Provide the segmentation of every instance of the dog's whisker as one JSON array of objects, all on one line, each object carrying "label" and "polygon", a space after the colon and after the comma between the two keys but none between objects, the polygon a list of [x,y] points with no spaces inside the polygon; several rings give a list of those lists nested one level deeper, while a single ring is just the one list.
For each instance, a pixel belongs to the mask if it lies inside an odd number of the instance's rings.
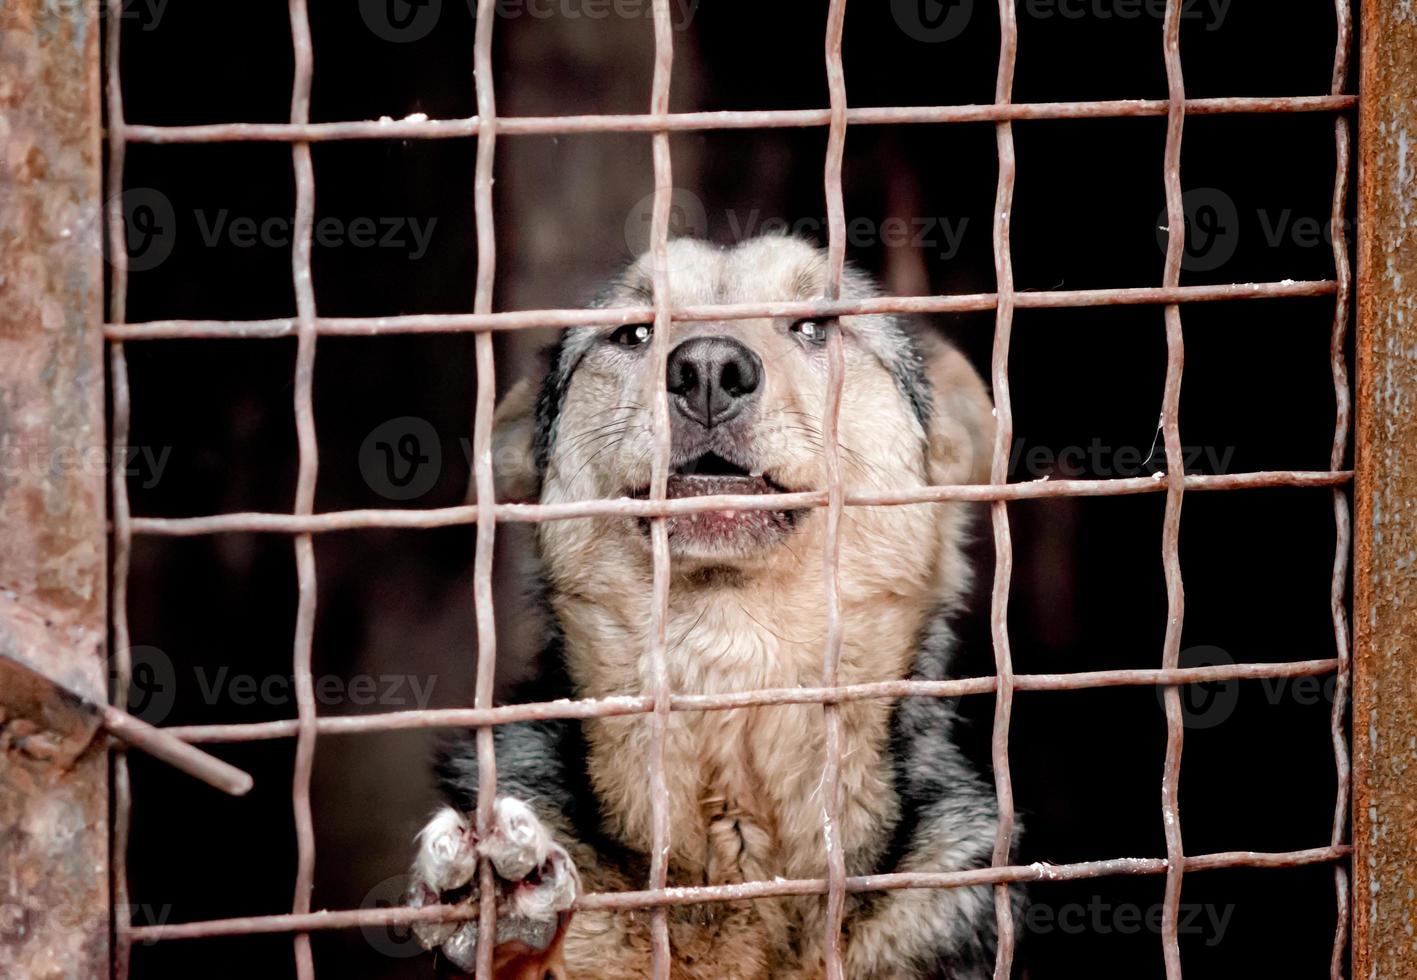
[{"label": "dog's whisker", "polygon": [[613,441],[608,441],[587,458],[573,475],[570,482],[574,482],[587,467],[603,454],[611,450],[616,449],[625,442],[623,435]]},{"label": "dog's whisker", "polygon": [[802,646],[819,646],[824,640],[824,634],[812,639],[797,640],[784,636],[765,624],[751,613],[742,603],[738,601],[737,605],[741,612],[761,628],[780,641],[784,643],[794,644]]}]

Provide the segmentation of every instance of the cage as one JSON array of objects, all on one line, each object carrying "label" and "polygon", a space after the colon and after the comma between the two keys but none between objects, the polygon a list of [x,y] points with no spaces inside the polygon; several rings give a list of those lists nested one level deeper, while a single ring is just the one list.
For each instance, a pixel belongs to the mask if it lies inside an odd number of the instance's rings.
[{"label": "cage", "polygon": [[[847,876],[830,833],[820,880],[751,882],[750,897],[819,893],[838,929],[845,894],[876,889],[994,884],[1002,937],[996,976],[1249,974],[1258,962],[1289,975],[1405,975],[1402,885],[1412,879],[1403,765],[1412,732],[1402,570],[1412,525],[1401,496],[1412,442],[1404,227],[1412,28],[1395,4],[1363,4],[1360,96],[1351,95],[1353,14],[1344,0],[1269,7],[1181,2],[821,3],[783,8],[689,2],[309,3],[233,12],[187,4],[33,2],[3,13],[13,74],[8,239],[7,529],[6,827],[21,828],[1,960],[18,975],[129,976],[427,976],[433,969],[408,930],[419,915],[491,916],[490,905],[415,911],[398,907],[413,836],[434,800],[425,760],[437,731],[528,718],[632,712],[661,733],[670,712],[820,701],[829,732],[826,786],[841,755],[829,719],[850,699],[959,697],[965,750],[991,770],[1005,814],[993,867],[975,874]],[[757,316],[746,308],[583,310],[596,284],[626,257],[686,234],[727,243],[774,231],[807,236],[880,277],[887,297],[853,305],[832,296],[789,313],[918,313],[967,353],[992,384],[1000,430],[989,484],[849,499],[833,438],[825,451],[839,478],[802,499],[837,523],[854,507],[976,500],[978,578],[955,680],[837,687],[840,629],[827,639],[820,687],[712,695],[655,685],[615,703],[499,704],[533,662],[543,626],[522,593],[532,523],[631,512],[663,526],[663,499],[539,505],[493,499],[492,406],[556,331],[574,324]],[[664,905],[722,900],[714,887],[669,891],[659,862],[638,893],[582,896],[582,906],[644,907],[657,924],[656,975],[668,975]],[[1349,684],[1363,729],[1350,789]],[[1349,363],[1357,365],[1357,454],[1350,447]],[[1027,882],[1031,901],[1015,922],[1007,887]],[[658,547],[657,595],[666,602],[668,552]]]}]

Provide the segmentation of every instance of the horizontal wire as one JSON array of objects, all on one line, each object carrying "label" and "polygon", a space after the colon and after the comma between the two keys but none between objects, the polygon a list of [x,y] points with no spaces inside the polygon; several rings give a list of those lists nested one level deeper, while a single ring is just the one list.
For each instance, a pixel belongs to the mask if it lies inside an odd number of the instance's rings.
[{"label": "horizontal wire", "polygon": [[[420,709],[351,716],[322,716],[316,721],[321,736],[448,727],[459,728],[507,724],[530,721],[600,718],[648,713],[654,706],[652,696],[614,696],[600,699],[568,699],[484,708]],[[731,693],[670,695],[670,711],[710,711],[797,704],[824,704],[911,696],[954,697],[991,693],[997,688],[997,677],[985,676],[938,681],[900,680],[837,686],[762,689]],[[1147,668],[1014,675],[1016,691],[1068,691],[1126,686],[1164,686],[1225,681],[1316,676],[1339,670],[1339,658],[1289,662],[1225,664],[1169,669]],[[289,737],[297,732],[297,719],[267,722],[177,726],[160,729],[164,734],[193,743],[232,743]]]},{"label": "horizontal wire", "polygon": [[[338,511],[311,515],[247,512],[180,518],[132,517],[131,532],[135,535],[180,537],[227,533],[317,533],[371,529],[428,529],[477,523],[479,513],[477,505],[464,505],[442,508],[369,509]],[[657,501],[625,497],[551,504],[499,503],[493,509],[496,521],[512,523],[534,523],[596,517],[633,517],[678,516],[716,511],[777,511],[822,508],[828,504],[827,490],[768,494],[706,495]],[[937,485],[904,490],[849,493],[844,500],[847,507],[922,505],[952,501],[975,502],[1070,497],[1100,497],[1162,492],[1168,488],[1162,472],[1148,477],[1065,480],[1042,479],[1005,485]],[[1332,487],[1351,483],[1353,471],[1310,471],[1282,470],[1229,474],[1197,474],[1184,477],[1186,490],[1223,491],[1285,487]]]},{"label": "horizontal wire", "polygon": [[[609,326],[652,321],[656,313],[652,305],[595,309],[544,309],[487,313],[415,314],[381,317],[317,318],[316,333],[332,336],[371,336],[403,334]],[[1331,296],[1339,291],[1335,280],[1284,281],[1161,287],[1130,287],[1022,292],[1014,293],[1015,308],[1054,309]],[[993,311],[997,304],[997,293],[947,295],[695,305],[671,310],[672,321],[701,321],[776,317],[843,316],[893,313],[918,314]],[[105,338],[116,341],[176,339],[271,339],[294,336],[297,328],[294,317],[253,320],[219,320],[177,319],[105,325]]]},{"label": "horizontal wire", "polygon": [[[472,118],[441,120],[387,120],[292,124],[236,123],[188,126],[115,125],[109,136],[142,143],[201,143],[235,141],[317,142],[326,140],[455,138],[477,136],[482,121]],[[476,523],[476,507],[418,511],[368,510],[316,515],[236,514],[183,519],[135,518],[134,534],[177,535],[249,531],[304,533],[373,527],[414,528]],[[826,126],[830,109],[750,112],[675,113],[498,119],[498,134],[536,135]],[[605,310],[539,310],[496,313],[316,319],[317,334],[355,336],[611,325],[650,318],[652,307]],[[848,123],[858,125],[1166,116],[1166,100],[1116,100],[1091,102],[917,107],[861,107],[848,110]],[[502,707],[319,718],[319,734],[500,723],[534,717],[599,717],[652,711],[653,699],[628,697]],[[1068,308],[1335,295],[1336,281],[1287,282],[1016,293],[1016,308]],[[477,915],[467,907],[316,912],[133,928],[129,942],[393,924]],[[765,497],[718,496],[660,502],[623,499],[554,505],[498,504],[496,520],[535,521],[598,516],[665,516],[721,509],[773,509],[826,506],[827,494],[821,491]],[[996,293],[823,302],[795,302],[701,306],[672,312],[673,319],[686,321],[760,317],[970,312],[996,309]],[[993,884],[1168,872],[1166,859],[1124,859],[1053,866],[1040,864],[943,873],[904,873],[847,878],[847,891]],[[832,703],[876,697],[955,696],[996,691],[997,677],[938,682],[899,681],[834,688],[765,690],[726,695],[676,695],[671,710],[716,710],[777,704]],[[1337,671],[1339,659],[1278,664],[1219,665],[1195,668],[1014,676],[1016,690],[1066,690],[1125,685],[1167,685],[1247,678],[1303,676]],[[953,500],[1019,500],[1064,496],[1105,496],[1166,490],[1165,481],[1145,477],[1115,480],[1038,481],[999,487],[939,487],[847,497],[847,506],[915,504]],[[630,909],[827,892],[825,878],[583,896],[580,909]],[[111,340],[292,337],[298,332],[296,318],[253,321],[172,320],[104,327]],[[1307,97],[1194,99],[1185,101],[1186,115],[1344,111],[1357,104],[1353,95]],[[1229,852],[1183,858],[1183,871],[1233,867],[1285,867],[1343,859],[1351,850],[1345,844],[1285,853]],[[1186,490],[1237,489],[1270,486],[1339,486],[1352,480],[1351,471],[1283,471],[1184,478]],[[174,727],[164,731],[196,743],[296,735],[298,720],[258,724]]]},{"label": "horizontal wire", "polygon": [[[121,135],[127,142],[162,144],[249,141],[272,142],[316,142],[336,140],[469,138],[478,135],[482,122],[475,116],[446,119],[408,118],[326,122],[305,124],[237,122],[170,126],[122,123]],[[804,109],[517,117],[497,117],[497,135],[568,135],[582,133],[641,133],[685,131],[819,127],[830,125],[831,109]],[[1166,116],[1168,103],[1164,100],[1102,100],[1070,102],[928,106],[858,107],[847,110],[848,125],[924,124]],[[1355,95],[1327,95],[1282,97],[1229,97],[1186,100],[1186,114],[1199,115],[1344,111],[1357,106]],[[121,128],[110,126],[110,138]]]},{"label": "horizontal wire", "polygon": [[[131,942],[140,943],[228,936],[409,925],[419,922],[460,921],[478,918],[476,903],[456,906],[393,907],[312,912],[304,915],[281,914],[135,927],[128,935]],[[1046,862],[948,872],[906,872],[846,877],[845,890],[852,893],[908,889],[965,887],[1003,883],[1070,881],[1113,876],[1165,874],[1169,866],[1166,858],[1121,858],[1053,865]],[[667,888],[662,890],[583,894],[575,903],[576,911],[624,911],[659,907],[823,894],[828,890],[825,878],[744,882],[730,885]],[[1249,867],[1270,869],[1296,867],[1345,860],[1353,850],[1347,844],[1284,852],[1230,851],[1185,857],[1186,872]]]}]

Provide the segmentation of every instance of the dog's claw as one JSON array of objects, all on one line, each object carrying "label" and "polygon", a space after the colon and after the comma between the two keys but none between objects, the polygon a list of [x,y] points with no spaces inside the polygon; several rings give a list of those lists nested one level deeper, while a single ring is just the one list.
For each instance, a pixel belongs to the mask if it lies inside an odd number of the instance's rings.
[{"label": "dog's claw", "polygon": [[452,937],[441,945],[441,953],[459,970],[469,973],[474,972],[475,966],[478,928],[476,922],[468,921],[460,926]]},{"label": "dog's claw", "polygon": [[[421,833],[405,904],[417,909],[441,903],[478,902],[477,855],[485,856],[494,868],[497,887],[496,976],[521,977],[531,962],[543,963],[548,970],[559,965],[561,943],[579,887],[579,878],[568,853],[555,842],[530,807],[520,800],[505,797],[495,801],[492,831],[480,841],[467,818],[449,807],[438,812]],[[437,950],[458,970],[471,973],[475,966],[478,922],[427,922],[414,923],[413,932],[424,949]]]},{"label": "dog's claw", "polygon": [[477,858],[475,835],[467,820],[451,807],[443,807],[418,835],[418,850],[413,869],[414,879],[427,884],[437,893],[464,887],[476,876]]},{"label": "dog's claw", "polygon": [[478,851],[491,860],[499,876],[510,881],[520,881],[546,861],[551,842],[549,835],[529,806],[520,800],[504,797],[495,801],[493,829],[489,837],[478,844]]}]

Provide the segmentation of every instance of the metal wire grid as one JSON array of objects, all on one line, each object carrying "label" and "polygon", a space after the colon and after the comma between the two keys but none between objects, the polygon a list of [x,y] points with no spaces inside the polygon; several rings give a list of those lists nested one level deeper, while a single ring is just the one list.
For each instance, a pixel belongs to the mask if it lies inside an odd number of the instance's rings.
[{"label": "metal wire grid", "polygon": [[[490,978],[495,919],[490,866],[483,862],[481,905],[311,912],[314,853],[309,784],[318,734],[475,726],[480,763],[478,827],[487,830],[496,785],[491,726],[520,720],[650,714],[653,738],[649,763],[654,809],[652,867],[646,891],[582,895],[579,909],[650,909],[654,976],[668,977],[667,906],[795,895],[827,895],[825,953],[827,976],[842,977],[840,933],[846,893],[901,888],[995,885],[999,941],[995,977],[1008,977],[1014,952],[1010,883],[1127,874],[1165,874],[1162,944],[1168,979],[1181,977],[1177,924],[1183,875],[1190,870],[1334,863],[1338,912],[1330,973],[1342,976],[1349,900],[1344,864],[1350,766],[1344,727],[1350,660],[1345,598],[1351,523],[1344,489],[1350,401],[1344,352],[1351,288],[1344,218],[1350,163],[1348,109],[1356,102],[1343,92],[1352,40],[1348,0],[1334,0],[1338,31],[1330,96],[1186,100],[1179,51],[1180,0],[1167,0],[1163,38],[1168,100],[1022,104],[1010,101],[1018,40],[1014,0],[998,0],[1002,43],[993,105],[848,109],[841,51],[846,0],[830,0],[825,50],[830,109],[670,114],[668,108],[673,49],[667,0],[654,0],[655,66],[649,114],[498,119],[492,82],[491,44],[495,4],[478,3],[474,52],[477,117],[434,121],[309,123],[313,55],[305,0],[289,0],[295,66],[290,124],[227,124],[169,127],[129,125],[122,114],[119,29],[109,29],[106,48],[111,309],[105,332],[111,343],[113,443],[121,450],[129,438],[130,394],[123,342],[178,337],[297,337],[295,396],[300,468],[294,512],[168,519],[132,517],[123,473],[113,472],[113,622],[117,692],[126,691],[131,673],[126,598],[131,539],[136,534],[288,533],[294,538],[299,592],[294,652],[298,718],[272,723],[173,727],[166,730],[192,743],[296,737],[294,810],[299,858],[291,913],[140,927],[119,919],[114,976],[126,977],[133,942],[266,933],[293,933],[298,976],[314,977],[310,930],[481,917],[476,976]],[[728,318],[996,310],[992,377],[998,419],[989,486],[946,486],[871,494],[845,493],[836,440],[843,376],[840,338],[829,342],[829,392],[823,420],[828,489],[797,494],[664,499],[670,443],[665,368],[671,322]],[[838,793],[822,794],[826,878],[667,889],[668,835],[662,746],[669,713],[802,703],[823,704],[826,731],[825,786],[835,789],[841,758],[838,704],[859,699],[995,694],[992,752],[1000,819],[991,867],[965,871],[847,876],[834,821]],[[236,140],[290,141],[297,186],[293,262],[297,317],[245,322],[188,320],[126,324],[127,260],[120,194],[126,143],[203,143]],[[474,707],[320,719],[315,708],[310,664],[315,598],[314,533],[373,527],[425,527],[477,523],[474,600],[478,622],[479,657]],[[309,144],[322,139],[478,137],[474,195],[479,262],[472,314],[327,319],[317,314],[310,264],[315,185]],[[496,523],[635,514],[650,518],[654,574],[650,692],[619,697],[492,707],[495,649],[491,575]],[[665,517],[710,510],[826,507],[824,566],[829,625],[821,687],[701,695],[672,693],[664,664],[669,562]],[[654,463],[649,499],[584,501],[545,506],[495,503],[491,450],[495,373],[491,330],[636,322],[654,317]],[[475,505],[431,510],[367,510],[313,514],[318,452],[312,406],[313,360],[318,336],[475,331],[477,389],[474,434]],[[652,219],[654,307],[491,312],[495,264],[492,168],[498,133],[651,132],[656,186]],[[821,301],[670,308],[667,251],[672,182],[668,138],[672,131],[828,125],[825,179],[829,234],[829,287]],[[989,501],[997,559],[990,609],[996,676],[934,682],[903,681],[837,686],[842,633],[836,573],[843,507],[904,505],[947,500]],[[1116,495],[1165,492],[1162,552],[1169,601],[1161,668],[1053,674],[1014,674],[1006,617],[1012,559],[1007,501],[1044,497]],[[1164,479],[1073,480],[1007,484],[1007,448],[1013,435],[1007,366],[1014,309],[1163,303],[1168,353],[1161,423],[1168,467]],[[1184,597],[1177,546],[1184,491],[1331,486],[1337,533],[1330,594],[1337,657],[1302,662],[1178,667]],[[1070,690],[1120,685],[1163,685],[1168,737],[1161,786],[1167,856],[1065,864],[1012,865],[1013,811],[1008,745],[1013,692]],[[1329,845],[1299,851],[1184,854],[1177,799],[1183,735],[1178,685],[1216,680],[1305,676],[1333,672],[1338,682],[1330,721],[1338,787]],[[999,162],[993,236],[997,289],[989,294],[838,300],[846,234],[840,170],[848,124],[994,122]],[[1182,468],[1178,410],[1183,359],[1182,302],[1334,295],[1331,365],[1337,409],[1329,470],[1187,476]],[[1169,234],[1162,287],[1014,293],[1009,238],[1015,168],[1013,120],[1166,115],[1165,181]],[[1334,280],[1180,287],[1185,231],[1179,165],[1184,118],[1189,114],[1335,111],[1336,172],[1331,219]],[[114,746],[114,906],[127,906],[126,853],[131,793],[124,749]],[[106,0],[113,26],[124,0]]]}]

